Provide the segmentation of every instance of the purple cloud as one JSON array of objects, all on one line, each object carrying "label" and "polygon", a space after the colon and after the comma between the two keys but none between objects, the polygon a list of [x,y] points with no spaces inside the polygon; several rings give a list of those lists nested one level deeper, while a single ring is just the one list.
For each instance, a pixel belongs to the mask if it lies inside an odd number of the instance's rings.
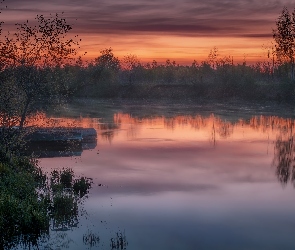
[{"label": "purple cloud", "polygon": [[49,2],[44,0],[32,0],[28,1],[16,0],[12,0],[7,3],[8,8],[2,12],[2,16],[8,25],[16,21],[26,20],[30,16],[34,17],[37,14],[46,14],[65,11],[65,15],[74,25],[76,32],[81,33],[112,34],[162,34],[181,35],[186,36],[251,37],[260,38],[271,37],[272,28],[275,26],[275,21],[284,6],[292,8],[292,1],[282,0],[269,0],[265,1],[243,0],[226,0],[224,1],[212,0],[203,1],[199,0],[188,0],[184,1],[168,0],[161,1],[141,0],[126,0],[122,1],[114,0],[107,0],[97,1],[91,0],[79,1],[67,0],[61,1],[53,0]]}]

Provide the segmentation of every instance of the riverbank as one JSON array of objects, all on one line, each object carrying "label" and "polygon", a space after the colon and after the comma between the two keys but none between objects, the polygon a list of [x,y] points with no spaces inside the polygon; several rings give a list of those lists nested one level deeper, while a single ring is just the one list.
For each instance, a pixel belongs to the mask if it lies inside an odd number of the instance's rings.
[{"label": "riverbank", "polygon": [[114,114],[121,112],[128,113],[137,117],[152,116],[160,116],[171,117],[179,114],[186,115],[193,115],[201,114],[207,116],[213,113],[225,118],[232,117],[230,116],[249,118],[253,116],[265,115],[272,116],[278,116],[291,118],[295,118],[295,112],[294,105],[287,103],[280,103],[273,101],[244,101],[236,99],[232,99],[225,101],[216,101],[208,99],[184,99],[178,100],[164,99],[156,100],[158,99],[122,98],[111,98],[107,99],[101,98],[74,98],[65,105],[57,109],[49,111],[49,115],[78,118],[82,113],[84,117],[100,117],[105,120],[113,120]]}]

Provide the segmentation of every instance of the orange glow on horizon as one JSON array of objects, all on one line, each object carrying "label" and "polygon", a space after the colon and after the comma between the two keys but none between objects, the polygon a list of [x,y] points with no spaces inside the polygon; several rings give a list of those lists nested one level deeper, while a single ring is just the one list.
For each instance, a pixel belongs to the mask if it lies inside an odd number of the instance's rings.
[{"label": "orange glow on horizon", "polygon": [[68,36],[73,38],[77,35],[82,39],[80,55],[87,53],[82,59],[87,60],[92,60],[100,55],[100,50],[107,48],[113,48],[115,56],[120,59],[129,54],[134,54],[144,63],[155,61],[163,63],[168,59],[182,65],[189,65],[195,60],[200,63],[206,60],[211,49],[216,46],[219,50],[220,58],[232,56],[235,64],[245,62],[251,64],[267,60],[267,52],[262,46],[269,46],[273,40],[272,36],[273,30],[276,26],[276,21],[285,5],[291,12],[295,5],[290,1],[285,0],[271,1],[262,1],[250,2],[245,0],[237,1],[216,1],[216,5],[209,1],[199,1],[178,2],[173,0],[161,1],[131,1],[127,0],[121,1],[114,0],[106,1],[84,1],[78,5],[70,0],[60,1],[55,3],[40,1],[31,2],[16,0],[8,3],[8,8],[2,8],[1,21],[4,21],[3,28],[3,36],[8,30],[12,35],[15,30],[15,23],[24,23],[27,19],[32,26],[37,13],[47,17],[51,13],[60,13],[73,28]]},{"label": "orange glow on horizon", "polygon": [[[191,65],[194,60],[200,63],[207,60],[211,49],[215,47],[218,49],[218,59],[229,57],[233,58],[234,64],[240,64],[245,61],[249,64],[266,61],[267,59],[267,49],[264,48],[265,44],[271,44],[271,33],[270,35],[270,39],[266,40],[259,38],[245,38],[223,37],[208,38],[206,37],[185,37],[164,35],[160,36],[150,35],[152,36],[132,36],[108,39],[98,36],[85,35],[82,39],[80,53],[83,59],[84,60],[90,61],[100,56],[100,50],[112,47],[114,55],[120,59],[129,54],[136,55],[142,63],[150,63],[154,60],[161,64],[165,63],[167,59],[174,61],[178,64],[183,65]],[[83,52],[87,52],[85,56],[82,56]],[[98,44],[96,42],[98,41],[102,41]]]}]

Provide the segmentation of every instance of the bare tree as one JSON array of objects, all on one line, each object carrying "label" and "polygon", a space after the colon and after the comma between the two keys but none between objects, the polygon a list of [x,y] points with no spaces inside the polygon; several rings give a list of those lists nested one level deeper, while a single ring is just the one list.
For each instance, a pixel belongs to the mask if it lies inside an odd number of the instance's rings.
[{"label": "bare tree", "polygon": [[210,66],[211,64],[211,66],[213,69],[216,68],[216,62],[218,55],[219,57],[218,49],[219,48],[215,47],[214,48],[210,50],[210,52],[208,56],[208,62]]}]

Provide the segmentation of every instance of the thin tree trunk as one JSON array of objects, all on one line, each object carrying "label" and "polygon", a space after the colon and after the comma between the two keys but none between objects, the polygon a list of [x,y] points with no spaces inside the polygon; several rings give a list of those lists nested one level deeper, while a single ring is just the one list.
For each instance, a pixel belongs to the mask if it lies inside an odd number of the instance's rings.
[{"label": "thin tree trunk", "polygon": [[294,79],[294,58],[291,58],[291,80],[293,83]]},{"label": "thin tree trunk", "polygon": [[24,124],[27,114],[30,102],[31,102],[31,97],[28,97],[27,101],[26,102],[24,110],[21,117],[20,124],[19,126],[20,130],[23,128]]},{"label": "thin tree trunk", "polygon": [[275,71],[274,66],[275,68],[274,64],[275,65],[274,61],[274,57],[273,55],[272,62],[272,78],[274,78],[274,73]]}]

